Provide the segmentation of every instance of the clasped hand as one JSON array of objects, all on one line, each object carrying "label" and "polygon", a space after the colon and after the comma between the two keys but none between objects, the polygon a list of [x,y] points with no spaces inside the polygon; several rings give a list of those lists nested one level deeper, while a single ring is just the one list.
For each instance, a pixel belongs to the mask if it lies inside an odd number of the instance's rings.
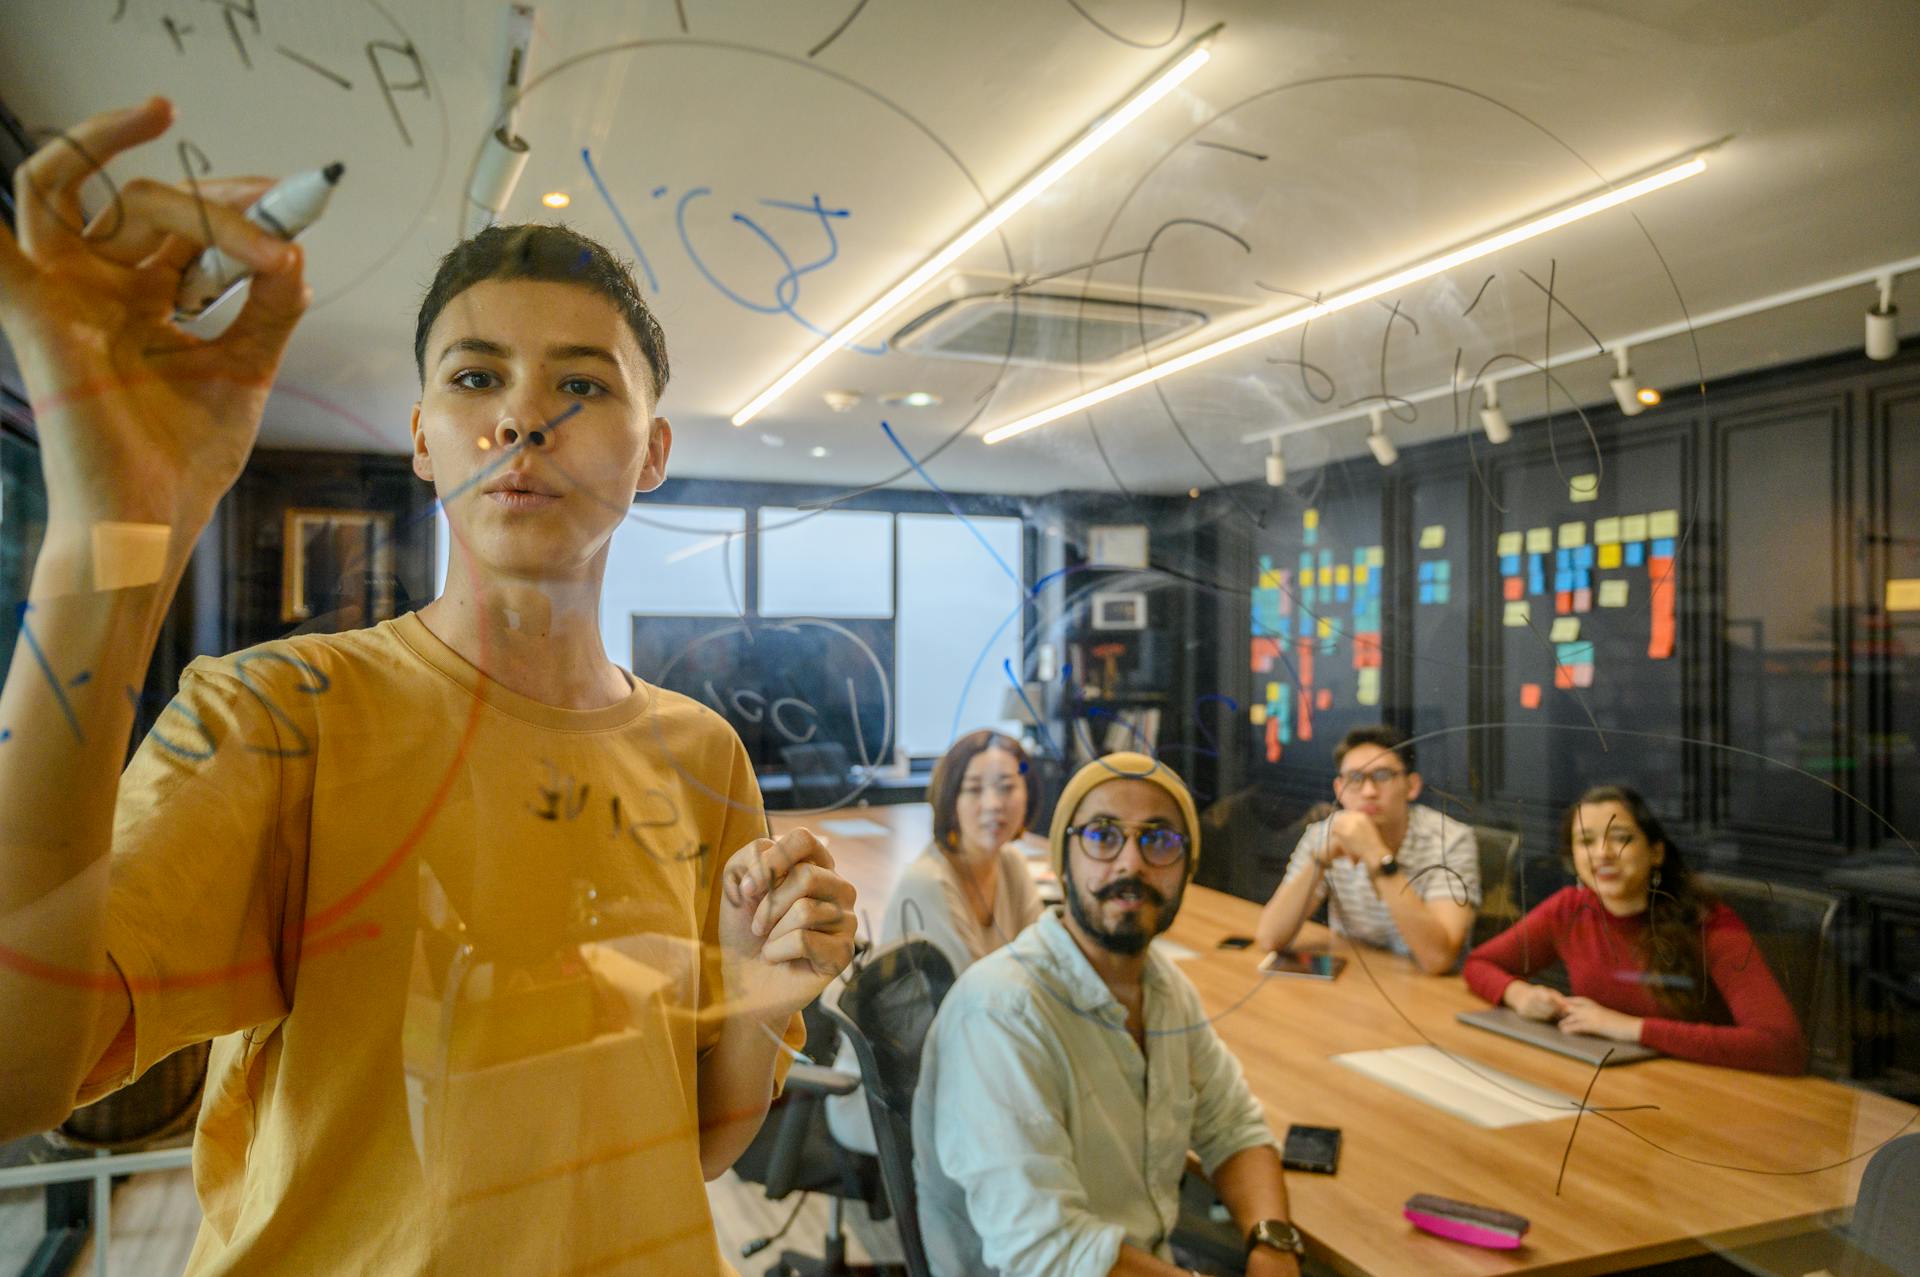
[{"label": "clasped hand", "polygon": [[735,852],[722,870],[723,901],[719,930],[727,995],[741,1002],[745,1011],[777,1025],[811,1002],[851,961],[855,935],[854,887],[834,871],[834,862],[824,843],[808,830],[795,829],[776,839],[758,839]]},{"label": "clasped hand", "polygon": [[1376,871],[1389,850],[1371,818],[1361,812],[1343,810],[1330,817],[1326,825],[1326,843],[1317,857],[1324,868],[1335,858],[1343,858],[1361,865],[1370,872]]},{"label": "clasped hand", "polygon": [[1564,995],[1551,987],[1515,981],[1505,999],[1507,1005],[1526,1018],[1557,1023],[1562,1032],[1587,1034],[1621,1042],[1639,1042],[1641,1034],[1642,1019],[1611,1009],[1589,998]]}]

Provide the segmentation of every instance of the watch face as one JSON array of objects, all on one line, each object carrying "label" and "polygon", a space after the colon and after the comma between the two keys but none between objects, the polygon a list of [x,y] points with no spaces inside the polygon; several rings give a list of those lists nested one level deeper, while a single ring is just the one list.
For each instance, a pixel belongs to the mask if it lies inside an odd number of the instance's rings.
[{"label": "watch face", "polygon": [[1379,865],[1379,872],[1383,875],[1391,875],[1398,872],[1399,866],[1396,857],[1389,855],[1382,858]]}]

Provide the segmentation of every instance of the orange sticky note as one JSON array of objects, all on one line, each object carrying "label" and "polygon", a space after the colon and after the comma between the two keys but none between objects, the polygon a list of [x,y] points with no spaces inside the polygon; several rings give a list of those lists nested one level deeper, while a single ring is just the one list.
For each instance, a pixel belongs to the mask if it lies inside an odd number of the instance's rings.
[{"label": "orange sticky note", "polygon": [[1561,591],[1556,594],[1556,613],[1562,615],[1571,614],[1573,607],[1573,591]]},{"label": "orange sticky note", "polygon": [[1554,673],[1555,688],[1563,690],[1568,690],[1574,688],[1573,667],[1563,664],[1557,664]]},{"label": "orange sticky note", "polygon": [[1650,659],[1668,659],[1673,655],[1675,640],[1675,574],[1671,559],[1662,558],[1651,561],[1650,575],[1651,593],[1651,626],[1648,653]]},{"label": "orange sticky note", "polygon": [[1332,694],[1330,689],[1323,688],[1318,690],[1316,698],[1316,707],[1321,710],[1330,709],[1332,702]]},{"label": "orange sticky note", "polygon": [[1526,709],[1536,709],[1541,705],[1542,689],[1538,683],[1522,683],[1520,687],[1520,705]]},{"label": "orange sticky note", "polygon": [[1525,598],[1524,587],[1524,578],[1517,576],[1504,577],[1503,598],[1509,602]]}]

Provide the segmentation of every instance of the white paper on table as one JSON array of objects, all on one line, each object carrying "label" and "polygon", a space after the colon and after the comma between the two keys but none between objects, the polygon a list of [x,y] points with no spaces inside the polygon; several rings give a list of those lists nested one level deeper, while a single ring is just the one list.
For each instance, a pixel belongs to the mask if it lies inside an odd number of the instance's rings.
[{"label": "white paper on table", "polygon": [[846,818],[844,819],[827,819],[820,822],[821,828],[828,833],[849,837],[874,837],[886,835],[889,831],[886,825],[864,818]]},{"label": "white paper on table", "polygon": [[1171,961],[1185,961],[1199,956],[1197,951],[1164,937],[1159,937],[1152,941],[1155,949]]},{"label": "white paper on table", "polygon": [[1339,1054],[1332,1059],[1433,1106],[1484,1128],[1499,1128],[1576,1116],[1577,1104],[1573,1098],[1519,1079],[1467,1057],[1456,1057],[1429,1045],[1423,1045]]}]

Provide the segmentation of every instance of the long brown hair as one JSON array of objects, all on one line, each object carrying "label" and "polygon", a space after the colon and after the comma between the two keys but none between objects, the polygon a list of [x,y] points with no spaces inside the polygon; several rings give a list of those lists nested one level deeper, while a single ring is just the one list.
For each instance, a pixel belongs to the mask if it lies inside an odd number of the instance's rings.
[{"label": "long brown hair", "polygon": [[1627,786],[1605,785],[1589,788],[1567,809],[1561,829],[1563,852],[1572,861],[1574,834],[1582,805],[1615,803],[1625,809],[1650,847],[1664,846],[1657,887],[1650,879],[1646,921],[1637,943],[1638,955],[1648,975],[1651,994],[1662,1008],[1678,1018],[1702,1019],[1713,1005],[1714,991],[1707,977],[1703,938],[1705,923],[1717,900],[1700,884],[1659,819],[1639,793]]},{"label": "long brown hair", "polygon": [[959,844],[957,802],[966,771],[973,758],[990,749],[1003,749],[1014,757],[1028,797],[1022,819],[1023,828],[1031,824],[1037,788],[1032,782],[1030,758],[1016,739],[989,729],[980,729],[959,737],[936,764],[927,791],[933,814],[933,835],[935,844],[943,851],[953,851]]}]

